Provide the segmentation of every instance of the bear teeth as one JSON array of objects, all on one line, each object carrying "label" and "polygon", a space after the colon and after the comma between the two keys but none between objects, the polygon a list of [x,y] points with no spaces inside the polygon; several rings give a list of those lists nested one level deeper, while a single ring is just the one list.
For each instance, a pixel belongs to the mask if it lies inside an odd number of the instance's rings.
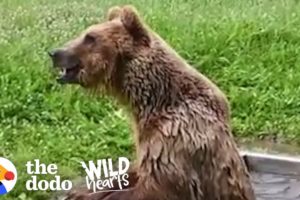
[{"label": "bear teeth", "polygon": [[61,76],[66,75],[67,70],[64,68],[60,70],[60,74]]}]

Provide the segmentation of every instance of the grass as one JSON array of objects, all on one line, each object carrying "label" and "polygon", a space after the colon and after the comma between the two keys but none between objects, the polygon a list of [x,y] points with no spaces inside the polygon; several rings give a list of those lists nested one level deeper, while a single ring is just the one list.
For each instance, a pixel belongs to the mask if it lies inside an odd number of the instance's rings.
[{"label": "grass", "polygon": [[59,174],[66,178],[72,178],[84,173],[77,161],[109,157],[131,156],[133,151],[129,128],[123,111],[107,98],[89,96],[82,89],[72,86],[62,87],[56,83],[50,69],[51,64],[47,56],[46,51],[62,44],[75,36],[88,26],[101,21],[110,5],[132,3],[137,7],[150,25],[164,38],[187,60],[219,85],[228,96],[232,107],[232,120],[233,132],[237,138],[258,138],[272,136],[286,142],[300,143],[300,58],[300,34],[299,30],[300,22],[299,10],[300,4],[294,0],[264,0],[243,0],[239,1],[229,0],[196,1],[188,0],[125,0],[76,0],[72,1],[62,0],[0,0],[0,151],[0,155],[12,160],[17,166],[19,179],[13,191],[1,198],[5,200],[48,199],[50,192],[30,192],[25,190],[25,181],[30,177],[26,174],[25,163],[29,160],[38,159],[46,164],[55,163],[59,165]]}]

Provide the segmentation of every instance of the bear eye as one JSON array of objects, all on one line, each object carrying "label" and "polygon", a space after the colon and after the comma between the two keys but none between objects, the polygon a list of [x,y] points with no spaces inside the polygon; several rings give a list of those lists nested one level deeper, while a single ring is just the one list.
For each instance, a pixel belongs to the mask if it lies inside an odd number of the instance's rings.
[{"label": "bear eye", "polygon": [[90,34],[86,34],[88,35],[85,35],[84,39],[84,43],[89,44],[91,44],[95,42],[96,40],[95,36],[94,36]]}]

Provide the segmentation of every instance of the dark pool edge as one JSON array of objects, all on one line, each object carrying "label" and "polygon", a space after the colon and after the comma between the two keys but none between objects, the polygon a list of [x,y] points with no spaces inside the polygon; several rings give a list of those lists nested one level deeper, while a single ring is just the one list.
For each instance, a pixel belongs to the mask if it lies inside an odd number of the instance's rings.
[{"label": "dark pool edge", "polygon": [[264,153],[257,152],[251,151],[240,151],[241,156],[243,157],[250,171],[279,174],[286,175],[300,176],[300,157],[298,156],[292,156],[276,154]]}]

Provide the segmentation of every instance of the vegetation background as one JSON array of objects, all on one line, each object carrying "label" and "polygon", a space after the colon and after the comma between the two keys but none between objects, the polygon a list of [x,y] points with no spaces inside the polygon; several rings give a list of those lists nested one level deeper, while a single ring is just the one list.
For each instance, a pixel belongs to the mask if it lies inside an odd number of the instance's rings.
[{"label": "vegetation background", "polygon": [[[78,161],[96,160],[100,158],[125,156],[132,157],[133,149],[130,131],[124,112],[114,103],[106,97],[93,97],[77,86],[61,86],[56,83],[50,69],[51,63],[47,55],[47,50],[57,47],[76,36],[88,26],[102,21],[109,6],[120,4],[132,4],[136,6],[147,23],[172,45],[181,55],[203,73],[216,82],[229,97],[232,109],[232,123],[234,135],[238,138],[256,139],[265,137],[280,141],[300,144],[300,61],[299,57],[300,47],[300,5],[298,0],[197,0],[57,0],[0,0],[0,156],[8,158],[16,164],[18,171],[18,183],[12,192],[0,198],[7,200],[31,200],[46,199],[52,194],[46,191],[30,192],[25,190],[25,181],[31,177],[26,174],[25,163],[30,160],[37,159],[44,163],[56,163],[59,167],[59,175],[66,179],[84,174]],[[54,176],[38,176],[38,178],[51,180]]]}]

